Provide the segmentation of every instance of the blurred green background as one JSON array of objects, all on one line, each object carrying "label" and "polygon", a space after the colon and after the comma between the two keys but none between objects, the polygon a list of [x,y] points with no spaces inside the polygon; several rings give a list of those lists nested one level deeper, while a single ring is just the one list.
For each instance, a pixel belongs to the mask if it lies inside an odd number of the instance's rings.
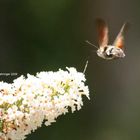
[{"label": "blurred green background", "polygon": [[[48,127],[44,126],[28,136],[27,140],[36,140],[40,139],[45,140],[124,140],[140,140],[140,1],[136,0],[87,0],[42,0],[38,1],[34,0],[0,0],[0,72],[15,72],[19,74],[16,76],[0,76],[0,80],[11,82],[16,78],[23,74],[26,75],[27,73],[34,74],[41,71],[47,71],[51,70],[56,71],[60,68],[65,69],[66,66],[71,67],[76,67],[78,71],[83,71],[86,60],[89,59],[89,64],[86,72],[87,84],[89,87],[91,100],[84,98],[84,105],[82,110],[78,111],[73,114],[69,113],[58,118],[57,122]],[[98,46],[95,24],[95,20],[98,16],[104,19],[108,22],[110,30],[110,42],[113,42],[123,23],[127,21],[130,22],[131,26],[126,36],[125,43],[126,58],[117,60],[106,61],[98,57],[95,52],[95,48],[90,47],[84,40],[89,40]]]}]

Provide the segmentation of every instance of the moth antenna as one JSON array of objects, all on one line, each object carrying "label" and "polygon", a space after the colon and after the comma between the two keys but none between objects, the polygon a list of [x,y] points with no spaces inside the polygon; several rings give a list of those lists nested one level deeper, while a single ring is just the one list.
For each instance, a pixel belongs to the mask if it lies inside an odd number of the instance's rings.
[{"label": "moth antenna", "polygon": [[88,64],[88,60],[87,59],[83,72],[85,74]]},{"label": "moth antenna", "polygon": [[98,47],[87,40],[85,42],[94,47],[97,49],[98,49]]}]

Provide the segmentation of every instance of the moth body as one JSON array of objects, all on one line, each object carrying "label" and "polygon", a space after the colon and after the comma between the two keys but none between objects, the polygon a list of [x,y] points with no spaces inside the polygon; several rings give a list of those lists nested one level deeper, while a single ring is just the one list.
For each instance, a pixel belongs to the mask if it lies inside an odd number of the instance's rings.
[{"label": "moth body", "polygon": [[97,50],[97,55],[102,58],[105,59],[109,60],[117,58],[121,58],[125,57],[124,51],[120,48],[118,48],[112,45],[107,45],[109,46],[101,47]]}]

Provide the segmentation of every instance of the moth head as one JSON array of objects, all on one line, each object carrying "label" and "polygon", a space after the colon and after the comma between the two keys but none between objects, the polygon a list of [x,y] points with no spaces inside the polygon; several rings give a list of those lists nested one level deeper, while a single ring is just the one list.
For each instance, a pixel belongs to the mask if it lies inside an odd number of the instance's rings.
[{"label": "moth head", "polygon": [[102,57],[104,52],[104,48],[102,47],[100,47],[97,51],[97,55],[101,57]]}]

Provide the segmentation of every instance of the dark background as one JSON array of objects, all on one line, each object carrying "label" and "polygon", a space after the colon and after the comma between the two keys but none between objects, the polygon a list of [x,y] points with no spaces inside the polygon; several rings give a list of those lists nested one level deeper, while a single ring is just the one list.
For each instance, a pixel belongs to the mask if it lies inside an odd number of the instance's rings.
[{"label": "dark background", "polygon": [[[66,66],[71,67],[76,67],[78,71],[83,71],[86,60],[89,59],[89,64],[86,72],[87,84],[89,87],[91,100],[84,98],[84,105],[82,110],[76,112],[61,116],[57,120],[57,122],[47,127],[44,126],[28,136],[27,140],[43,139],[50,140],[105,140],[140,140],[140,57],[140,1],[136,0],[54,0],[0,0],[0,72],[15,72],[19,74],[16,76],[0,76],[0,80],[7,82],[12,82],[13,80],[21,75],[26,75],[27,73],[34,74],[41,71],[56,71],[60,68],[65,69]],[[98,16],[104,19],[108,22],[110,31],[110,44],[114,40],[122,25],[126,21],[130,22],[131,26],[125,38],[125,49],[126,57],[123,59],[108,61],[102,59],[97,56],[94,49],[84,42],[88,40],[98,45],[96,34],[95,20]]]}]

